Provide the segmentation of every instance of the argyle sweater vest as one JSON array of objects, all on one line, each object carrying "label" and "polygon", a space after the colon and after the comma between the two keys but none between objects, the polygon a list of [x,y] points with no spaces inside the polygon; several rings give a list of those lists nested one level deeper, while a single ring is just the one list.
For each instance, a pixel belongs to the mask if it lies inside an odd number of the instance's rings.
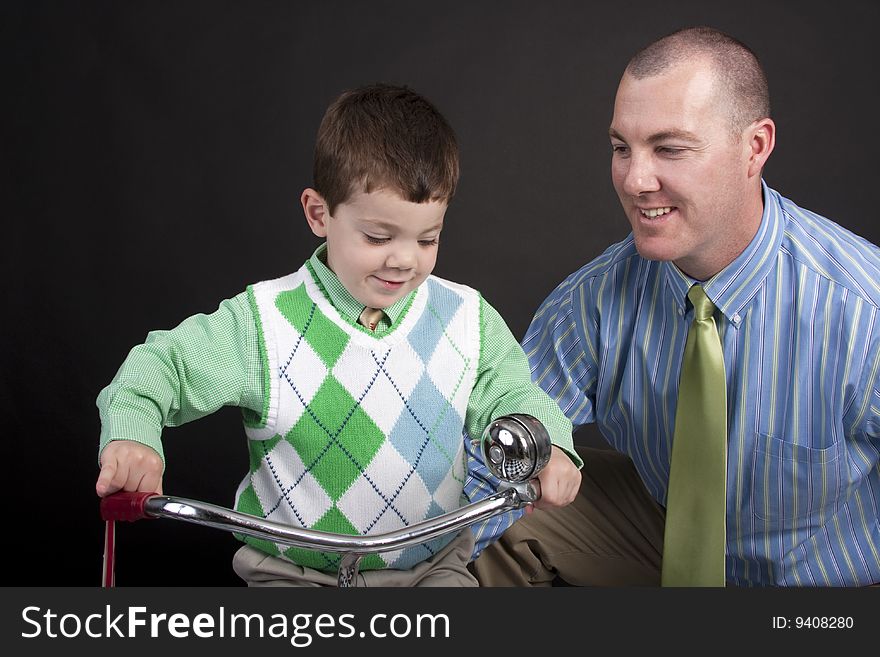
[{"label": "argyle sweater vest", "polygon": [[[250,472],[240,484],[236,497],[236,510],[293,526],[351,535],[377,534],[400,529],[460,507],[466,471],[463,432],[465,413],[475,381],[480,351],[480,299],[477,291],[431,276],[416,290],[410,305],[392,331],[377,336],[338,315],[305,264],[296,274],[250,286],[249,293],[259,328],[266,389],[263,418],[244,418],[250,453]],[[360,565],[362,570],[382,568],[408,569],[436,553],[453,538],[449,535],[396,552],[366,555]],[[322,571],[336,571],[342,555],[308,550],[239,536],[261,551]]]}]

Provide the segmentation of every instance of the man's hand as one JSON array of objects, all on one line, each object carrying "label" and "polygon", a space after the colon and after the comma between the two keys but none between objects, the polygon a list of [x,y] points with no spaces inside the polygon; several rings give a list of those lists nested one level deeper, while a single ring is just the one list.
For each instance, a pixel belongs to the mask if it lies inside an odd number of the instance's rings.
[{"label": "man's hand", "polygon": [[554,445],[551,450],[551,456],[548,463],[538,475],[538,481],[541,497],[533,506],[539,509],[565,506],[574,500],[579,490],[581,479],[580,472],[567,454],[561,449]]},{"label": "man's hand", "polygon": [[129,440],[118,440],[110,442],[102,451],[100,457],[101,469],[96,484],[96,492],[100,498],[121,490],[132,492],[151,492],[162,493],[162,482],[163,462],[158,453],[148,446]]}]

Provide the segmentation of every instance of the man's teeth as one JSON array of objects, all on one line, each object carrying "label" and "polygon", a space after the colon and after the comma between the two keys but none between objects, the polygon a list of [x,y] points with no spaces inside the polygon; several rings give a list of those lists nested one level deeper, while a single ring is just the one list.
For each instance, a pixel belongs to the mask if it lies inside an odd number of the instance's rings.
[{"label": "man's teeth", "polygon": [[663,207],[661,208],[656,208],[647,210],[643,209],[640,210],[643,215],[650,218],[654,218],[671,212],[672,208],[670,207]]}]

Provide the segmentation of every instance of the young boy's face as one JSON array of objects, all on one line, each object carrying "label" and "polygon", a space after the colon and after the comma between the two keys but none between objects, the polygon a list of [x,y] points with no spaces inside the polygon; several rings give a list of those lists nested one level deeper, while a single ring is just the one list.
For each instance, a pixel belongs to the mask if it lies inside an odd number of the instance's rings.
[{"label": "young boy's face", "polygon": [[355,193],[345,202],[338,205],[333,216],[307,206],[306,196],[311,190],[307,190],[302,197],[310,227],[317,236],[326,238],[328,265],[355,299],[368,307],[382,309],[391,305],[419,286],[432,271],[436,263],[439,239],[447,206],[445,202],[414,203],[405,200],[389,189]]}]

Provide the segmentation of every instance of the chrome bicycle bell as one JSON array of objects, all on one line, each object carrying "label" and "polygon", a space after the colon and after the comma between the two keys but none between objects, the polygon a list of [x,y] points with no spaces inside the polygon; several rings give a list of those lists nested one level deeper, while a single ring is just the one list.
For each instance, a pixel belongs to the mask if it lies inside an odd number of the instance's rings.
[{"label": "chrome bicycle bell", "polygon": [[551,452],[551,441],[544,425],[530,414],[512,414],[497,418],[488,425],[482,435],[481,448],[484,461],[489,470],[500,479],[513,483],[525,482],[534,478],[549,461]]}]

